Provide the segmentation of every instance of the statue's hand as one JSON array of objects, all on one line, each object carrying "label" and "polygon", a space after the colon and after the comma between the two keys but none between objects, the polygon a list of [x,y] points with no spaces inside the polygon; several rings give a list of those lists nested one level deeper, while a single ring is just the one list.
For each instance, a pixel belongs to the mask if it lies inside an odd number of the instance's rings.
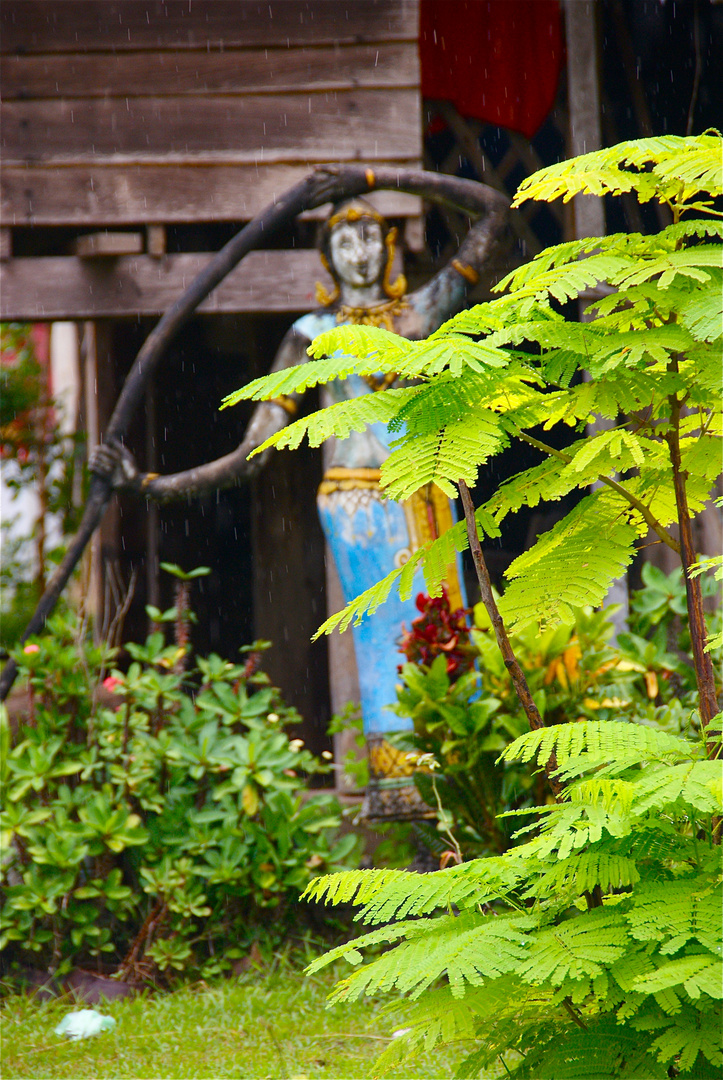
[{"label": "statue's hand", "polygon": [[374,173],[370,168],[356,163],[348,163],[343,166],[327,164],[316,167],[314,171],[314,197],[318,205],[325,201],[335,202],[341,199],[370,190],[375,186]]},{"label": "statue's hand", "polygon": [[119,443],[112,442],[98,445],[91,453],[88,463],[89,471],[109,481],[113,489],[121,490],[137,486],[140,477],[140,473],[132,454],[126,447]]},{"label": "statue's hand", "polygon": [[314,197],[320,206],[324,201],[336,201],[339,197],[339,168],[332,165],[323,165],[315,167],[314,174]]}]

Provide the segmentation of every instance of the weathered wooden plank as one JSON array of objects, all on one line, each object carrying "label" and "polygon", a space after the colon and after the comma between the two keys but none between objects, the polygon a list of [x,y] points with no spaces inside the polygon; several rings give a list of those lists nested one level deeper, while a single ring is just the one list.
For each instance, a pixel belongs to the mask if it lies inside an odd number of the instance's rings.
[{"label": "weathered wooden plank", "polygon": [[111,257],[115,258],[122,255],[139,254],[143,252],[143,235],[135,232],[105,232],[87,234],[77,238],[72,245],[73,253],[83,258]]},{"label": "weathered wooden plank", "polygon": [[[73,257],[16,258],[2,264],[0,271],[0,320],[38,320],[87,319],[160,314],[168,308],[207,263],[211,256],[204,254],[181,254],[156,258],[149,256],[126,256],[115,259],[89,260]],[[252,252],[202,304],[199,310],[206,313],[278,312],[311,310],[317,306],[314,291],[316,281],[322,281],[330,289],[332,282],[322,267],[316,250]]]},{"label": "weathered wooden plank", "polygon": [[266,0],[163,0],[65,0],[61,3],[51,3],[46,0],[4,0],[0,8],[0,25],[3,52],[77,52],[81,51],[256,46],[293,45],[391,40],[417,40],[417,0]]},{"label": "weathered wooden plank", "polygon": [[[103,226],[201,221],[241,221],[250,219],[290,187],[302,180],[310,170],[308,165],[169,165],[85,165],[73,167],[4,167],[0,173],[0,216],[6,225],[51,225]],[[379,211],[391,217],[413,217],[420,215],[420,202],[416,197],[393,191],[373,193],[372,198]],[[322,217],[325,212],[321,207],[313,216]],[[400,163],[394,160],[382,162],[388,166]]]},{"label": "weathered wooden plank", "polygon": [[4,162],[75,161],[79,155],[91,161],[109,155],[137,158],[172,154],[186,161],[221,152],[236,161],[262,161],[270,153],[278,160],[378,159],[382,157],[417,158],[420,152],[420,99],[417,91],[409,89],[387,90],[362,90],[278,95],[206,96],[191,100],[184,98],[72,99],[5,102],[2,107],[2,143]]},{"label": "weathered wooden plank", "polygon": [[285,48],[244,50],[162,51],[107,54],[91,53],[6,56],[0,71],[0,86],[4,100],[73,97],[135,97],[139,94],[169,96],[227,93],[236,94],[351,89],[357,87],[388,88],[419,86],[419,59],[416,41],[303,48]]}]

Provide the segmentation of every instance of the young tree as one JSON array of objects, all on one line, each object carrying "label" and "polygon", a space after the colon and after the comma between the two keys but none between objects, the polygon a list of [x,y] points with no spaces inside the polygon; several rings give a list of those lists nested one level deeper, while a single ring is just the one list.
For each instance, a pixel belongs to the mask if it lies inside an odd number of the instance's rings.
[{"label": "young tree", "polygon": [[[557,245],[510,275],[498,288],[503,296],[452,318],[426,341],[410,342],[375,327],[342,327],[317,337],[309,351],[318,361],[258,380],[227,400],[272,398],[347,374],[397,373],[406,384],[334,406],[290,425],[262,446],[298,446],[305,434],[313,445],[382,420],[400,435],[381,473],[389,498],[403,499],[428,482],[462,498],[466,519],[325,623],[323,633],[372,613],[395,585],[408,593],[415,570],[422,565],[430,594],[438,593],[455,550],[471,547],[483,600],[532,731],[506,750],[505,757],[534,758],[547,773],[555,802],[542,808],[538,835],[499,858],[479,860],[424,877],[375,870],[323,879],[310,890],[315,897],[359,903],[363,922],[393,923],[331,953],[359,963],[362,945],[394,941],[395,947],[339,984],[341,1000],[385,988],[425,997],[405,1043],[411,1047],[473,1037],[483,1042],[459,1072],[470,1076],[508,1049],[516,1052],[505,1064],[518,1077],[662,1076],[693,1071],[696,1077],[716,1076],[720,1067],[720,717],[690,521],[704,507],[720,468],[720,359],[723,282],[720,211],[722,139],[714,132],[693,138],[663,137],[623,144],[545,169],[523,183],[515,201],[633,192],[641,202],[655,200],[670,207],[674,223],[653,236],[626,233]],[[685,576],[703,745],[620,721],[563,725],[546,730],[509,643],[506,628],[571,620],[573,606],[598,605],[650,531],[680,556]],[[479,535],[495,536],[506,514],[578,491],[585,493],[570,512],[508,568],[505,595],[494,602]],[[470,493],[481,465],[517,439],[540,450],[540,462],[509,480],[475,510]],[[599,283],[610,289],[585,323],[568,322],[558,307]],[[543,433],[562,422],[580,435],[563,453],[548,444]],[[595,414],[613,425],[589,437],[585,427]]]}]

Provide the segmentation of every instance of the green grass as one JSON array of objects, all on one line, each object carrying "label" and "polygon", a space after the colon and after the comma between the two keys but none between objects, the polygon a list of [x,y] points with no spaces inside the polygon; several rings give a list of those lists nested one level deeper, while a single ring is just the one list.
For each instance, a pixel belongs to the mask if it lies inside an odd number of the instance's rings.
[{"label": "green grass", "polygon": [[[98,1006],[98,1011],[116,1017],[116,1028],[81,1042],[69,1042],[52,1031],[66,1013],[82,1007],[67,999],[41,1004],[22,996],[7,997],[0,1005],[3,1080],[20,1077],[44,1080],[52,1078],[153,1080],[243,1078],[355,1080],[370,1075],[375,1058],[390,1041],[390,1021],[381,1016],[383,999],[325,1008],[325,999],[335,979],[335,973],[307,977],[287,963],[270,970],[253,972],[211,987],[201,983],[167,994],[157,994]],[[454,1075],[453,1055],[428,1055],[388,1074],[390,1080],[443,1080]]]}]

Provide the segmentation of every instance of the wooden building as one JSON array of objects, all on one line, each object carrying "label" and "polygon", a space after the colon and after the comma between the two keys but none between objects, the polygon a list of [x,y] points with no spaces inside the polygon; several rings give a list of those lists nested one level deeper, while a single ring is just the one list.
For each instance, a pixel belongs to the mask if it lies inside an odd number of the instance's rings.
[{"label": "wooden building", "polygon": [[[545,0],[544,8],[567,29],[567,58],[554,105],[535,137],[468,114],[451,100],[423,100],[419,61],[420,5],[423,32],[432,33],[433,5],[457,7],[462,28],[470,2],[490,10],[519,8],[525,25],[525,0],[4,0],[0,8],[0,87],[2,94],[0,201],[0,320],[70,320],[77,326],[85,428],[92,443],[101,436],[125,375],[152,324],[237,229],[318,163],[348,161],[415,164],[476,177],[512,193],[523,176],[568,154],[644,134],[685,130],[686,115],[704,128],[719,99],[705,64],[720,28],[721,5],[705,0],[690,9],[653,0]],[[354,695],[349,636],[310,646],[310,635],[338,598],[333,572],[325,573],[324,545],[313,502],[321,470],[319,454],[309,450],[277,455],[255,484],[180,507],[155,508],[121,497],[107,514],[95,555],[116,579],[127,580],[132,565],[139,573],[125,634],[136,639],[145,633],[144,604],[170,601],[170,582],[159,581],[158,561],[210,565],[214,573],[196,588],[197,645],[234,657],[239,646],[259,636],[275,642],[266,668],[307,719],[302,733],[315,750],[322,749],[329,712],[329,655],[333,708]],[[142,469],[168,473],[217,457],[236,446],[249,411],[217,412],[221,396],[266,370],[287,327],[297,314],[315,307],[314,284],[325,279],[314,244],[322,209],[300,219],[265,250],[254,252],[210,295],[170,350],[128,439]],[[602,202],[588,200],[573,208],[529,206],[516,216],[505,268],[559,239],[605,231]],[[432,270],[419,201],[402,193],[377,193],[378,207],[402,228],[412,281]],[[426,219],[428,240],[438,255],[449,255],[466,222],[437,211]],[[644,78],[657,62],[668,63],[687,99],[669,122],[665,85]],[[542,523],[530,520],[489,561],[500,572]],[[617,228],[644,226],[637,204],[627,203],[607,225]],[[475,63],[491,47],[488,39],[470,42],[465,63]],[[527,40],[529,57],[550,46]],[[527,3],[537,16],[543,3]]]}]

